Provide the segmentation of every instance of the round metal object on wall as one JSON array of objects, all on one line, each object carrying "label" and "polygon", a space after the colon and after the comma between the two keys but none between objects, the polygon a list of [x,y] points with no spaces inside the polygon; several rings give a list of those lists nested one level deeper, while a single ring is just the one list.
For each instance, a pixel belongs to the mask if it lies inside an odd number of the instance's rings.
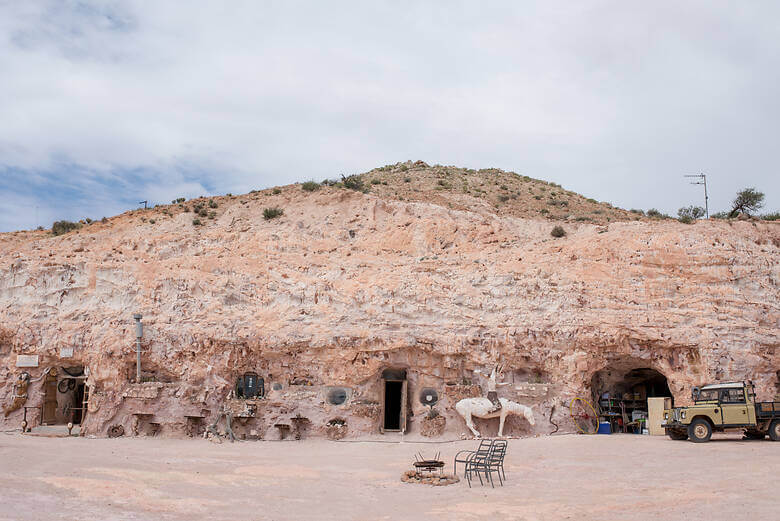
[{"label": "round metal object on wall", "polygon": [[113,438],[120,437],[124,435],[124,427],[121,425],[117,424],[110,427],[109,426],[108,433],[107,433],[109,438]]},{"label": "round metal object on wall", "polygon": [[345,403],[348,397],[349,392],[348,389],[341,387],[334,387],[329,390],[327,396],[327,400],[329,404],[334,405],[341,405]]},{"label": "round metal object on wall", "polygon": [[431,388],[423,388],[420,392],[419,398],[421,403],[425,405],[435,405],[439,400],[438,393],[435,389]]},{"label": "round metal object on wall", "polygon": [[74,389],[76,385],[76,381],[73,379],[62,379],[58,384],[57,388],[59,392],[63,394],[69,391]]}]

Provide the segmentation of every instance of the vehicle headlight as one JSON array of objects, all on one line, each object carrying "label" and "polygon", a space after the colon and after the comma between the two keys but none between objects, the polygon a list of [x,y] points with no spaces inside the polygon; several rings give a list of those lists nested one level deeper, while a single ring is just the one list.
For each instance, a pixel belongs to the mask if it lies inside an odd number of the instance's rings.
[{"label": "vehicle headlight", "polygon": [[686,413],[683,409],[683,411],[681,411],[681,418],[685,419],[686,415]]},{"label": "vehicle headlight", "polygon": [[667,420],[669,419],[669,415],[668,413],[664,413],[664,419]]}]

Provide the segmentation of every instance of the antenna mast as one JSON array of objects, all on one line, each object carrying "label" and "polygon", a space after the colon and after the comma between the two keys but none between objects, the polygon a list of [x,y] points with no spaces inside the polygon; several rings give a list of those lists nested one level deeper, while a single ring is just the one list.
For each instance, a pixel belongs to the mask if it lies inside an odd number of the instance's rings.
[{"label": "antenna mast", "polygon": [[709,218],[708,209],[708,195],[707,190],[706,175],[702,173],[698,174],[686,175],[683,177],[690,178],[696,178],[700,180],[696,181],[692,181],[691,184],[696,185],[704,185],[705,207],[705,214],[707,219]]}]

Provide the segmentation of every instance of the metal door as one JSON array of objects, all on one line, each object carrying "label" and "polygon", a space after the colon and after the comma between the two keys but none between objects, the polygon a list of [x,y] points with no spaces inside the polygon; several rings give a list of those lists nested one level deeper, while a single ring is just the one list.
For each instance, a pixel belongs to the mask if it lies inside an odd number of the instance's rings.
[{"label": "metal door", "polygon": [[748,411],[748,407],[745,402],[744,391],[741,389],[726,389],[721,391],[721,404],[723,424],[728,425],[746,424],[750,422]]},{"label": "metal door", "polygon": [[380,423],[380,433],[385,434],[385,422],[386,394],[386,390],[387,380],[381,380],[381,385],[380,402],[381,406]]},{"label": "metal door", "polygon": [[401,402],[400,425],[399,425],[401,433],[404,434],[407,426],[407,400],[408,402],[407,390],[408,386],[407,385],[408,381],[404,380],[402,383]]}]

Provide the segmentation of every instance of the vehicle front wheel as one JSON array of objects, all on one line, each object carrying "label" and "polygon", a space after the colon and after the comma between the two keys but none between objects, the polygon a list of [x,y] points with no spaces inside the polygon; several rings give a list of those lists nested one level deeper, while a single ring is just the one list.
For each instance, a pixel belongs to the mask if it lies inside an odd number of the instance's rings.
[{"label": "vehicle front wheel", "polygon": [[688,435],[685,430],[671,429],[666,429],[666,434],[673,440],[684,440],[688,439]]},{"label": "vehicle front wheel", "polygon": [[772,441],[780,441],[780,420],[775,418],[770,425],[769,430],[769,436]]},{"label": "vehicle front wheel", "polygon": [[688,428],[688,434],[689,438],[692,442],[699,443],[707,442],[710,440],[712,433],[712,428],[710,424],[706,419],[698,418],[691,422]]}]

